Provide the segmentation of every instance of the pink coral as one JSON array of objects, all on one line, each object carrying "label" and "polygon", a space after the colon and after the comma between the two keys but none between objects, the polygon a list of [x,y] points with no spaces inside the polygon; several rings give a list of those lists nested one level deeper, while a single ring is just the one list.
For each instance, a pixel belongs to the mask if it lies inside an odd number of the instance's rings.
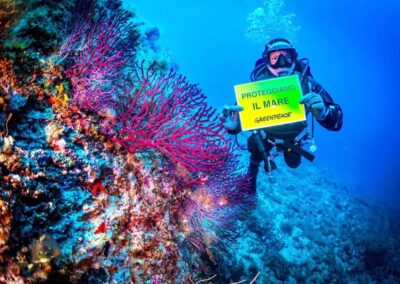
[{"label": "pink coral", "polygon": [[176,73],[172,70],[168,73],[161,73],[156,71],[151,67],[146,69],[142,64],[135,69],[132,76],[121,87],[121,96],[117,105],[116,128],[119,134],[112,140],[123,146],[127,151],[132,153],[154,148],[192,172],[201,172],[210,173],[227,158],[230,152],[227,140],[224,136],[222,127],[218,122],[213,108],[207,105],[205,96],[197,85],[189,84],[185,77]]},{"label": "pink coral", "polygon": [[[106,11],[102,11],[95,23],[84,19],[76,23],[73,31],[61,48],[58,54],[58,61],[73,62],[65,70],[66,78],[70,80],[73,90],[73,96],[72,101],[83,109],[95,111],[112,108],[115,102],[115,83],[120,77],[129,60],[133,58],[135,46],[134,42],[130,45],[132,39],[131,35],[134,25],[125,23],[129,15],[125,10],[119,13],[111,16],[106,13]],[[86,18],[90,18],[90,12]]]},{"label": "pink coral", "polygon": [[181,214],[187,219],[188,227],[188,236],[191,243],[198,249],[203,250],[211,245],[210,240],[214,243],[218,243],[218,239],[226,241],[233,240],[238,235],[239,231],[236,225],[236,220],[244,216],[249,213],[254,201],[254,196],[249,194],[250,182],[248,175],[243,173],[238,170],[238,157],[234,154],[232,148],[232,151],[222,164],[215,168],[215,171],[209,175],[207,179],[201,179],[201,181],[193,185],[194,190],[183,203],[181,210]]}]

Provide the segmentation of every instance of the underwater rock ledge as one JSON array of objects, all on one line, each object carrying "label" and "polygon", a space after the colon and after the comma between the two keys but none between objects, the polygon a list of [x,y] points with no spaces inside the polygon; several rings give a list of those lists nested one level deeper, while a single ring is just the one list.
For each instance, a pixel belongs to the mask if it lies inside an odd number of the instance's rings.
[{"label": "underwater rock ledge", "polygon": [[[352,196],[346,188],[332,182],[327,174],[305,164],[296,170],[286,169],[281,160],[277,161],[279,168],[272,176],[260,175],[257,198],[248,194],[248,179],[242,172],[237,154],[229,145],[216,121],[215,111],[205,103],[202,91],[179,74],[170,71],[170,60],[157,52],[157,29],[145,30],[137,16],[123,9],[119,0],[18,1],[0,1],[0,283],[200,283],[231,283],[245,280],[250,283],[400,283],[400,255],[399,226],[385,210]],[[185,153],[186,163],[180,163],[177,153]],[[192,104],[186,98],[192,95],[196,98]]]}]

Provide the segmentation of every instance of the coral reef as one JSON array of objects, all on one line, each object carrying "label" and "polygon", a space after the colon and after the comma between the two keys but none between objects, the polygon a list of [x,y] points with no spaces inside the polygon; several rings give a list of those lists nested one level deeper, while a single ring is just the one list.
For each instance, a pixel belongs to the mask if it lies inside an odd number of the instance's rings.
[{"label": "coral reef", "polygon": [[[146,40],[156,49],[155,40],[150,34],[141,34],[133,19],[134,15],[122,9],[120,1],[81,1],[75,3],[80,9],[73,9],[74,1],[55,3],[47,1],[28,1],[18,13],[9,5],[2,6],[2,18],[6,19],[1,48],[1,107],[2,113],[0,146],[1,184],[1,258],[0,281],[15,282],[128,283],[183,283],[200,277],[212,269],[203,264],[212,258],[211,247],[216,246],[219,234],[233,232],[233,227],[227,224],[208,228],[201,220],[196,226],[189,226],[187,221],[195,219],[187,207],[188,202],[197,208],[205,208],[214,214],[226,218],[245,210],[246,195],[239,193],[248,186],[246,175],[238,172],[236,158],[216,120],[215,111],[205,103],[205,96],[197,86],[189,83],[187,79],[173,71],[165,70],[165,63],[137,62],[137,52]],[[212,173],[219,170],[226,171],[225,179],[230,178],[235,182],[217,190],[218,176]],[[199,192],[205,192],[219,203],[206,205],[207,201],[197,197]],[[201,238],[193,238],[200,230]],[[18,14],[18,20],[10,21]]]},{"label": "coral reef", "polygon": [[[7,58],[19,63],[12,66],[18,79],[27,83],[34,81],[36,76],[40,76],[40,62],[43,58],[43,56],[47,56],[53,53],[58,47],[61,42],[64,35],[63,30],[67,24],[68,18],[64,15],[69,15],[68,10],[73,9],[74,1],[53,2],[36,0],[38,1],[17,1],[13,4],[15,9],[20,13],[18,19],[14,20],[12,26],[9,22],[4,31],[2,37],[2,54]],[[2,13],[10,15],[6,9],[2,9]],[[16,17],[13,13],[11,17]]]}]

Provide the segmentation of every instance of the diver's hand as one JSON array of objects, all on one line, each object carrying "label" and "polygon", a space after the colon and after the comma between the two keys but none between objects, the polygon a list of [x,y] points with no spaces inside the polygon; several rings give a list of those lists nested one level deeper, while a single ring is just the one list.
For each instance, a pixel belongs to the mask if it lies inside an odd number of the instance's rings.
[{"label": "diver's hand", "polygon": [[324,120],[326,117],[327,113],[327,109],[324,103],[323,99],[319,94],[315,93],[308,93],[300,99],[300,103],[305,105],[307,110],[311,111],[318,121],[319,120]]},{"label": "diver's hand", "polygon": [[243,107],[237,105],[233,105],[229,106],[230,105],[225,105],[219,116],[220,119],[223,123],[225,128],[231,130],[232,130],[236,129],[239,125],[239,111],[243,111]]}]

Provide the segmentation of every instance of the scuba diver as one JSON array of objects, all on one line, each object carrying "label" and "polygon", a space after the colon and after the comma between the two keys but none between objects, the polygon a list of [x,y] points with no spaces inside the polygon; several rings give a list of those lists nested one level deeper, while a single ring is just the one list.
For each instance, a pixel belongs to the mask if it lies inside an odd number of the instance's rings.
[{"label": "scuba diver", "polygon": [[[267,43],[261,58],[256,61],[255,67],[250,76],[251,81],[256,81],[291,75],[298,75],[300,80],[303,96],[299,103],[304,104],[307,115],[312,112],[312,135],[311,139],[313,143],[314,122],[314,118],[318,121],[320,125],[329,130],[338,131],[341,129],[343,120],[343,113],[340,106],[334,102],[328,93],[318,82],[313,79],[308,62],[306,58],[298,59],[298,53],[290,41],[282,38],[276,38]],[[254,130],[247,140],[247,150],[251,153],[248,173],[251,179],[251,189],[252,193],[256,193],[256,184],[260,163],[264,161],[264,169],[268,173],[275,169],[276,165],[270,152],[275,146],[278,152],[283,152],[285,162],[291,168],[297,168],[301,162],[301,156],[311,161],[314,159],[314,155],[301,147],[310,139],[307,126],[307,121],[301,121],[292,123]],[[243,107],[236,105],[225,105],[220,117],[229,134],[235,135],[242,131],[239,121],[239,111],[243,110]],[[316,150],[316,146],[312,144],[310,148],[312,152]]]}]

